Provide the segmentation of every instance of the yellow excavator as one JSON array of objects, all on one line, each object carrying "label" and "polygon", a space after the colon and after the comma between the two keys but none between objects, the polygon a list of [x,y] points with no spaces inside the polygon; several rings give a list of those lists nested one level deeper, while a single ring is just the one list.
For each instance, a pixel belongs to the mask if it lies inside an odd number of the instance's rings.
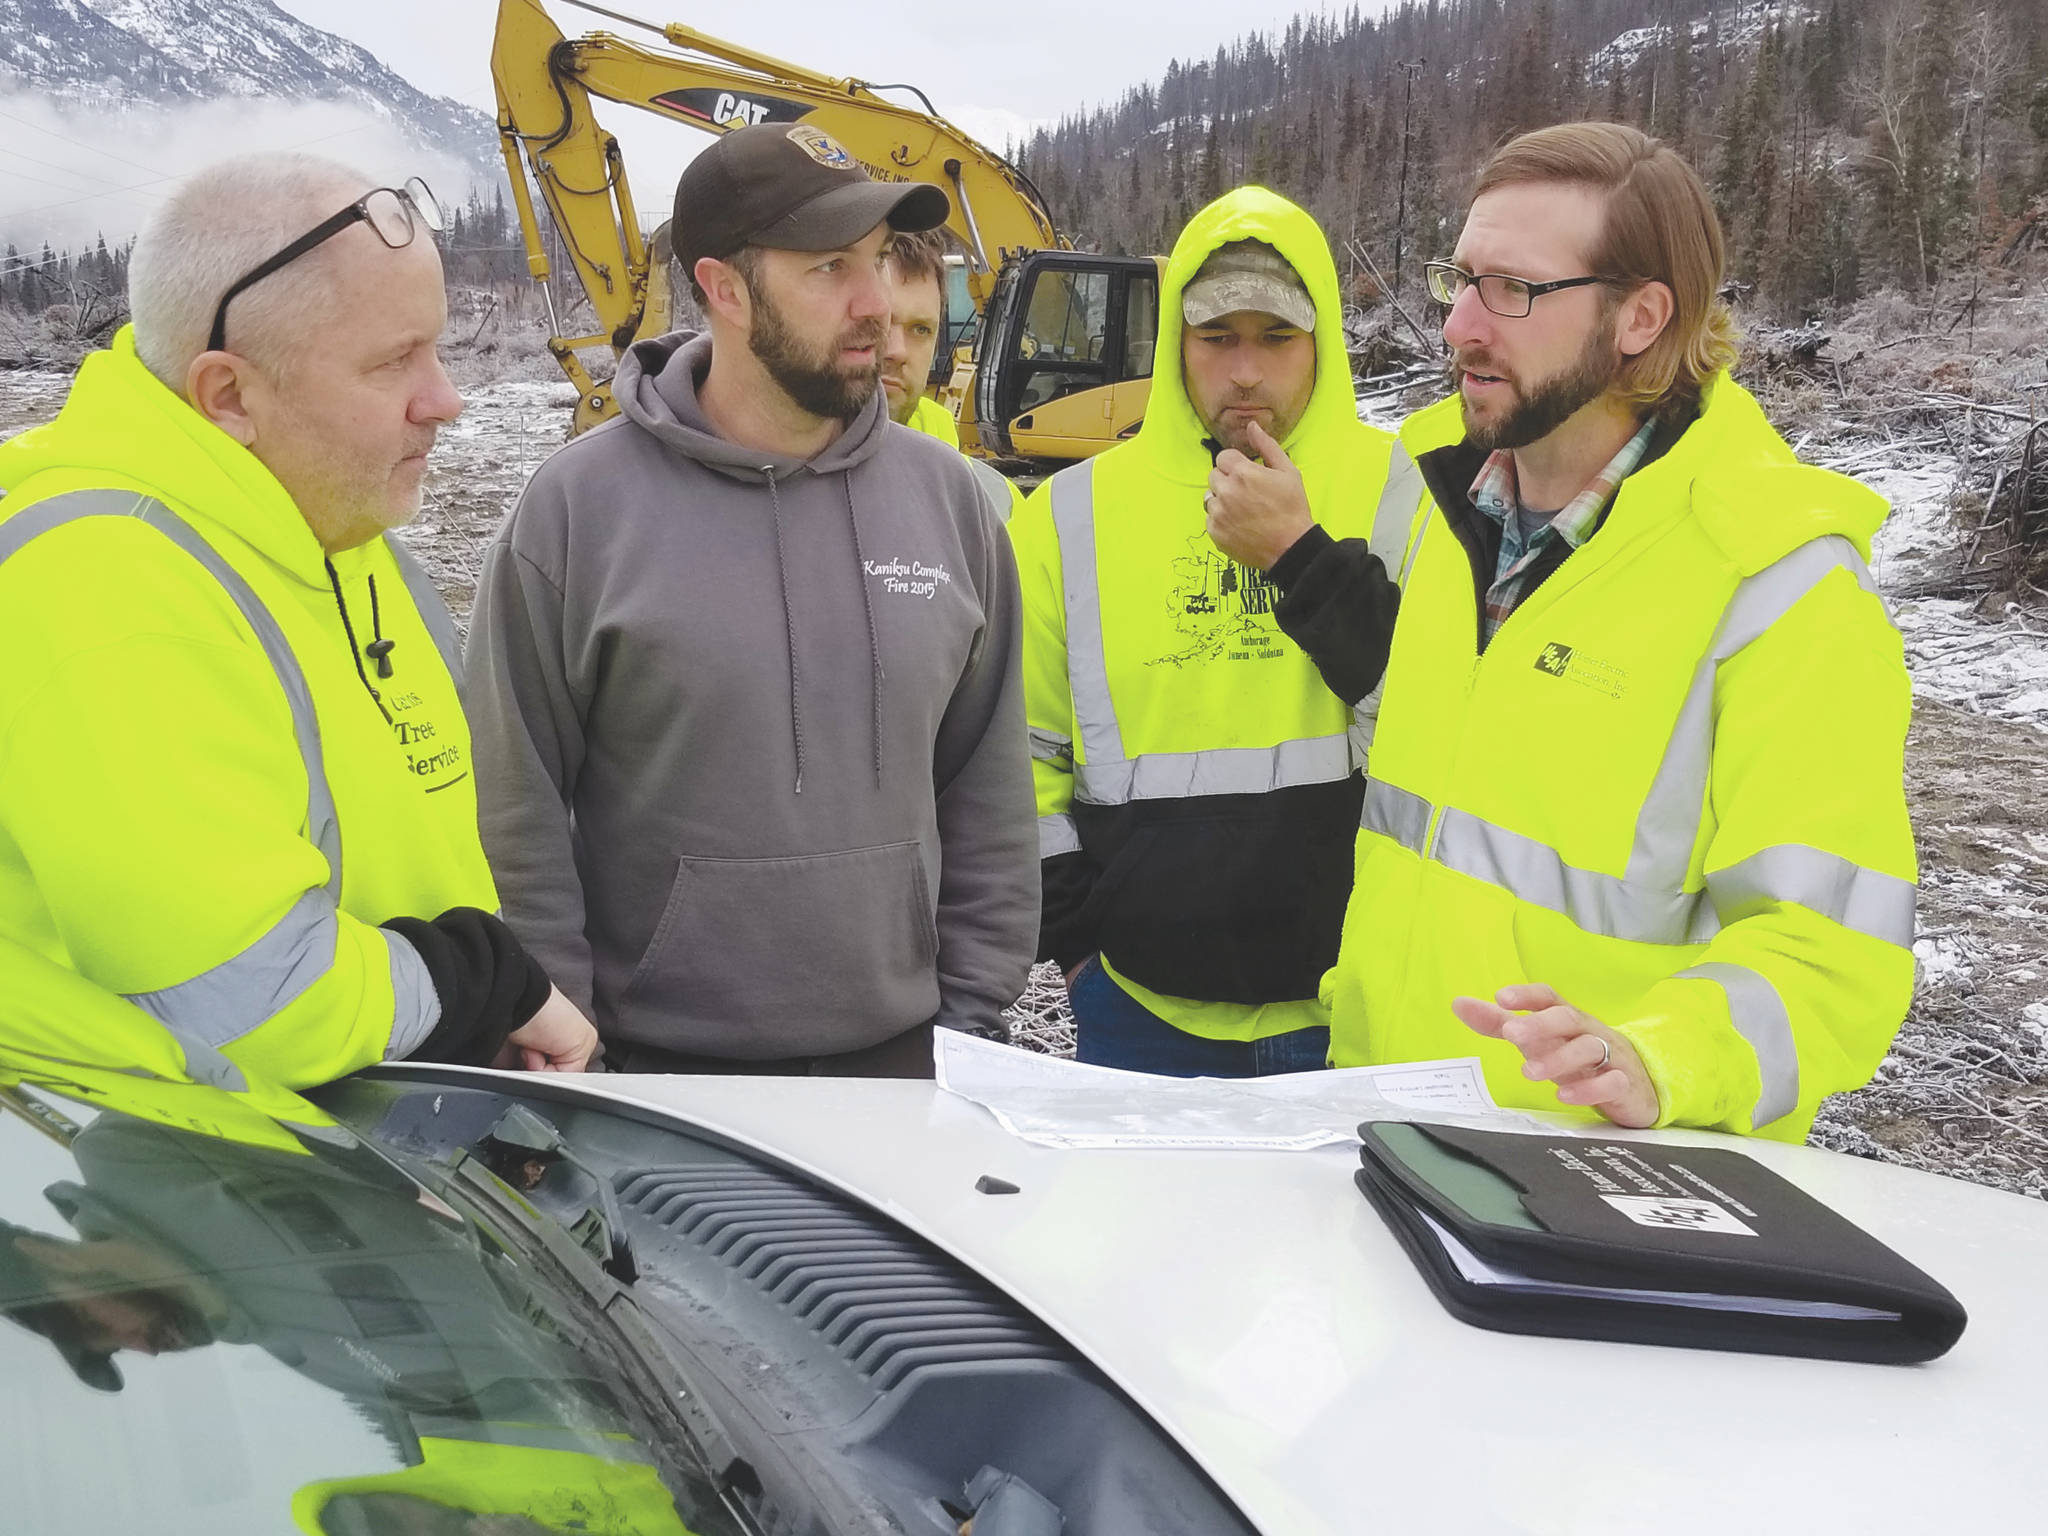
[{"label": "yellow excavator", "polygon": [[[993,458],[1065,462],[1087,457],[1136,432],[1148,399],[1158,318],[1159,262],[1077,252],[1056,228],[1043,199],[1022,173],[939,115],[921,91],[828,76],[677,24],[658,25],[578,0],[560,1],[661,37],[665,49],[648,49],[605,30],[568,39],[536,0],[500,0],[492,60],[502,146],[531,273],[542,285],[550,320],[550,349],[580,393],[575,431],[597,424],[617,411],[608,386],[594,378],[578,352],[608,348],[616,357],[637,339],[669,330],[667,227],[643,235],[617,141],[596,123],[591,98],[631,106],[715,135],[765,122],[808,122],[833,136],[878,180],[931,182],[946,189],[953,204],[948,228],[964,257],[951,271],[949,344],[940,349],[933,377],[970,453]],[[601,328],[591,335],[564,335],[528,177],[539,192]],[[884,99],[881,90],[909,90],[922,109]]]}]

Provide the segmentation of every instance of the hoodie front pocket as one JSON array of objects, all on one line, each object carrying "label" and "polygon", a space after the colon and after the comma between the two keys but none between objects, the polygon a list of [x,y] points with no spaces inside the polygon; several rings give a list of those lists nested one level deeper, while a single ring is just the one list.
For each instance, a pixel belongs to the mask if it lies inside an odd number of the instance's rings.
[{"label": "hoodie front pocket", "polygon": [[656,1044],[676,1030],[689,1047],[756,1059],[837,1052],[872,1044],[937,1013],[937,930],[920,844],[907,841],[819,855],[752,859],[682,856],[654,937],[618,1000],[619,1026],[628,1037]]}]

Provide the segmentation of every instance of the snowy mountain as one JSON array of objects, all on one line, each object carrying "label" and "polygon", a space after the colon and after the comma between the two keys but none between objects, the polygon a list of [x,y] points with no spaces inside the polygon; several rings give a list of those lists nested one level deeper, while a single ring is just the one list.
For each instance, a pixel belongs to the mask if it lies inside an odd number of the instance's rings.
[{"label": "snowy mountain", "polygon": [[414,141],[487,173],[497,164],[495,127],[487,114],[451,99],[430,97],[398,76],[363,48],[292,17],[269,0],[0,0],[0,92],[25,91],[63,108],[167,108],[228,98],[295,103],[327,102],[365,110]]}]

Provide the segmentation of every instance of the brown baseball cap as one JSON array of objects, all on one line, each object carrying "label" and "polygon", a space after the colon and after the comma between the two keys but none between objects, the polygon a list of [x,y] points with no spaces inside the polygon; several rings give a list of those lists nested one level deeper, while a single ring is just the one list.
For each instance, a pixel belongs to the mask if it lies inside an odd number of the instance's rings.
[{"label": "brown baseball cap", "polygon": [[942,188],[926,183],[879,183],[872,180],[848,150],[819,128],[804,123],[752,125],[723,135],[686,167],[676,189],[671,230],[675,257],[689,270],[703,257],[722,259],[746,245],[800,251],[833,250],[852,245],[884,221],[897,232],[927,231],[946,222],[951,202]]}]

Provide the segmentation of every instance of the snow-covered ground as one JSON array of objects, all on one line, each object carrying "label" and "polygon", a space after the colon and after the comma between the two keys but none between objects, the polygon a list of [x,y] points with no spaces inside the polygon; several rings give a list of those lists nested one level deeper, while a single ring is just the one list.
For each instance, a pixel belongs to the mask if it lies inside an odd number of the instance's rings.
[{"label": "snow-covered ground", "polygon": [[[2017,721],[2048,729],[2048,616],[2013,605],[2004,613],[1980,616],[1972,603],[1963,599],[1899,596],[1892,600],[1893,614],[1904,636],[1917,697],[1955,705],[1995,718]],[[1953,555],[1959,535],[1946,507],[1957,473],[1954,461],[1944,457],[1892,462],[1848,455],[1849,471],[1891,500],[1893,511],[1873,544],[1873,572],[1882,588],[1893,595],[1936,573]]]}]

